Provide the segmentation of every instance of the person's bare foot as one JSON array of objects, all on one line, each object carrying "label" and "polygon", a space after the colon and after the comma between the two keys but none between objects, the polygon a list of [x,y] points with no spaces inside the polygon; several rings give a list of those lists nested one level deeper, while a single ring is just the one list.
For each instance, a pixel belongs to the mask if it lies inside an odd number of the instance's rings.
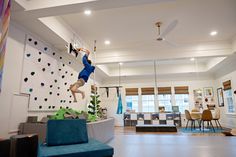
[{"label": "person's bare foot", "polygon": [[75,98],[73,102],[76,103],[77,103],[77,100]]}]

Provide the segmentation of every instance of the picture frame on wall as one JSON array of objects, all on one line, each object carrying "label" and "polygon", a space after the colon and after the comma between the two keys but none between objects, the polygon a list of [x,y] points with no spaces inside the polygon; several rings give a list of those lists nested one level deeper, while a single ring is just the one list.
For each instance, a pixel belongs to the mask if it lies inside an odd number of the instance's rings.
[{"label": "picture frame on wall", "polygon": [[224,100],[223,93],[223,89],[222,88],[218,88],[217,90],[218,104],[219,107],[223,107],[224,105]]},{"label": "picture frame on wall", "polygon": [[213,92],[213,88],[211,87],[205,87],[204,90],[204,96],[207,97],[213,97],[214,93]]},{"label": "picture frame on wall", "polygon": [[195,89],[194,91],[193,89],[194,99],[195,101],[200,100],[202,100],[203,94],[203,93],[202,89]]},{"label": "picture frame on wall", "polygon": [[195,108],[200,110],[201,107],[202,109],[203,99],[203,91],[200,87],[199,89],[194,89],[193,92],[194,96],[194,100]]}]

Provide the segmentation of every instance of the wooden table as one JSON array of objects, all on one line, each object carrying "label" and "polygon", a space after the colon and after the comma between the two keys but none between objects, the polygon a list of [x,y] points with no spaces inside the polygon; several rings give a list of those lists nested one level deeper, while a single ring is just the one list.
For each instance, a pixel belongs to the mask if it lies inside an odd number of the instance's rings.
[{"label": "wooden table", "polygon": [[[195,117],[199,117],[201,120],[202,112],[191,112],[190,114],[192,118]],[[210,110],[212,114],[212,116],[213,120],[214,118],[216,115],[215,116],[216,112],[214,110]]]}]

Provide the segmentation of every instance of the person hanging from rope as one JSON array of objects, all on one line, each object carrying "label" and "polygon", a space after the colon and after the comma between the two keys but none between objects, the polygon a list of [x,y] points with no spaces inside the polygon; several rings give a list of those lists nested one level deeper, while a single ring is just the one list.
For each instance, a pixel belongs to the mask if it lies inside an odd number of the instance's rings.
[{"label": "person hanging from rope", "polygon": [[85,95],[84,91],[79,90],[80,87],[84,86],[84,84],[88,81],[90,74],[94,72],[95,68],[95,66],[90,65],[92,64],[91,60],[88,59],[88,57],[90,53],[90,51],[86,49],[82,48],[78,48],[77,51],[80,52],[80,51],[85,52],[85,54],[82,59],[82,60],[84,67],[80,73],[79,72],[78,79],[74,84],[70,85],[70,89],[72,93],[74,100],[74,102],[77,102],[76,95],[74,94],[79,93],[82,95],[82,99],[84,99]]}]

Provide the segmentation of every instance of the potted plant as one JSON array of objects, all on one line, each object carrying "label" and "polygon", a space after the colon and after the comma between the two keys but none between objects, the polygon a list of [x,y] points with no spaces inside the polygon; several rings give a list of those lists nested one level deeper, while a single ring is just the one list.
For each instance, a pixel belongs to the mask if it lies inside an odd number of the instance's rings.
[{"label": "potted plant", "polygon": [[90,96],[91,98],[90,103],[88,107],[88,113],[95,116],[95,117],[99,117],[100,118],[102,114],[100,105],[98,104],[102,101],[99,100],[100,95],[97,94],[97,92],[92,92],[91,96]]}]

